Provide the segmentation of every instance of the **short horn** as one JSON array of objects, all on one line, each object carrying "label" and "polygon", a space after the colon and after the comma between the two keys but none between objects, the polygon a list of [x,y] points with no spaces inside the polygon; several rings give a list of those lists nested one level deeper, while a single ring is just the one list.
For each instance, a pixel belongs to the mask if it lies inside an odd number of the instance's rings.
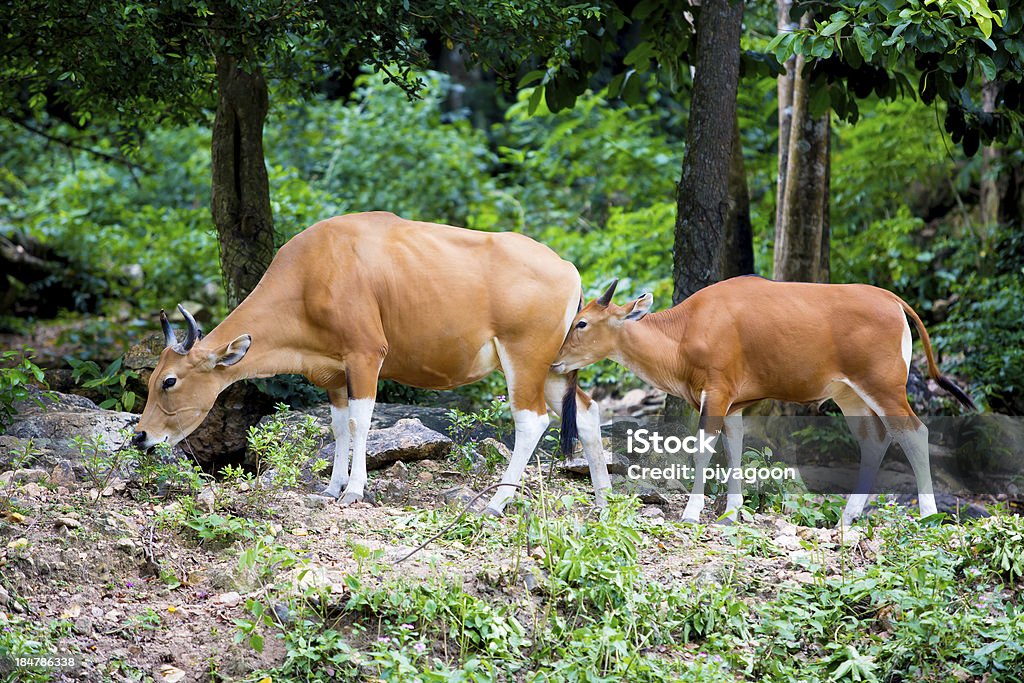
[{"label": "short horn", "polygon": [[177,342],[176,336],[164,310],[161,308],[160,315],[160,320],[165,342],[165,347],[175,346]]},{"label": "short horn", "polygon": [[179,353],[188,353],[192,348],[197,340],[202,337],[202,333],[197,324],[193,316],[180,304],[177,305],[178,310],[185,319],[187,323],[188,327],[186,338],[179,346]]},{"label": "short horn", "polygon": [[618,283],[618,279],[614,279],[611,284],[601,296],[597,300],[597,304],[603,307],[608,306],[611,302],[613,296]]}]

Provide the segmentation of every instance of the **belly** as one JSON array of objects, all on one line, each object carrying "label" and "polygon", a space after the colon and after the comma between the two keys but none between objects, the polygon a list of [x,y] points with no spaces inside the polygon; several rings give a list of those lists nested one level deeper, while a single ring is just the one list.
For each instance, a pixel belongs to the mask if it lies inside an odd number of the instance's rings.
[{"label": "belly", "polygon": [[494,338],[468,343],[462,340],[447,340],[440,344],[429,344],[415,350],[402,345],[390,348],[381,370],[381,378],[394,380],[407,385],[428,389],[449,389],[478,381],[499,367]]}]

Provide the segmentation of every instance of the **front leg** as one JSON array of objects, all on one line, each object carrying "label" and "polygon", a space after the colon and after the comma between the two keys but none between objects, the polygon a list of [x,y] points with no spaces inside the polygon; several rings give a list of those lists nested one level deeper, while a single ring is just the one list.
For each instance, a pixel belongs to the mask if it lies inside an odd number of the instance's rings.
[{"label": "front leg", "polygon": [[347,387],[327,392],[331,405],[332,429],[336,441],[334,460],[330,482],[327,488],[323,491],[322,495],[338,498],[341,494],[342,490],[349,482],[349,452],[351,445],[351,432],[349,422],[349,407]]},{"label": "front leg", "polygon": [[366,457],[366,446],[375,400],[380,363],[380,359],[362,359],[358,361],[349,360],[348,375],[348,388],[349,398],[348,425],[352,440],[352,466],[348,483],[340,502],[343,506],[363,500],[365,487],[367,480]]},{"label": "front leg", "polygon": [[701,448],[694,455],[695,476],[694,487],[690,494],[681,519],[685,523],[698,523],[705,504],[704,490],[705,486],[704,471],[709,464],[714,453],[714,448],[722,431],[724,418],[728,411],[729,401],[723,397],[712,394],[704,394],[702,397],[699,424],[699,429],[713,436],[709,451]]}]

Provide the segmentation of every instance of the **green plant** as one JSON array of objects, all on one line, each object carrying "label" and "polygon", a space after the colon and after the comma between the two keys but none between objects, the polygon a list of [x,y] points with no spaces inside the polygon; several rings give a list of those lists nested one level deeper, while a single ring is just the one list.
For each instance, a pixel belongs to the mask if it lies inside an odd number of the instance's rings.
[{"label": "green plant", "polygon": [[448,433],[454,444],[452,451],[460,470],[468,474],[479,461],[490,472],[505,459],[496,449],[482,449],[478,440],[480,432],[491,431],[499,441],[509,435],[513,428],[506,403],[506,396],[500,395],[491,399],[489,403],[478,411],[466,412],[456,407],[450,409],[445,413],[449,423]]},{"label": "green plant", "polygon": [[79,459],[88,479],[95,491],[93,502],[98,501],[113,479],[125,468],[138,461],[140,454],[137,449],[125,446],[131,435],[127,430],[122,432],[123,440],[122,444],[116,448],[106,443],[106,439],[101,435],[95,434],[87,438],[79,435],[72,438],[72,447],[79,453]]},{"label": "green plant", "polygon": [[64,679],[63,669],[54,668],[41,668],[33,666],[19,666],[13,657],[53,657],[55,653],[64,653],[64,656],[72,656],[80,653],[77,647],[60,647],[61,641],[72,633],[72,624],[65,620],[51,620],[13,615],[9,616],[0,611],[0,680],[13,682],[38,683]]},{"label": "green plant", "polygon": [[11,422],[16,410],[15,403],[31,400],[41,407],[46,406],[42,399],[53,396],[52,392],[43,392],[39,395],[33,395],[28,389],[35,384],[39,384],[47,388],[44,371],[31,361],[34,356],[34,349],[26,348],[22,350],[8,350],[0,353],[0,434],[4,433]]},{"label": "green plant", "polygon": [[1016,586],[1024,575],[1024,519],[1015,515],[1001,515],[978,521],[972,525],[964,538],[969,554],[965,565],[976,567],[1001,580],[1005,580],[1012,586]]},{"label": "green plant", "polygon": [[71,377],[85,389],[93,389],[98,391],[105,397],[99,404],[100,408],[122,411],[131,411],[134,406],[137,398],[134,392],[126,388],[128,381],[140,377],[134,370],[123,368],[124,356],[109,363],[102,371],[94,361],[71,358],[65,358],[73,370]]},{"label": "green plant", "polygon": [[[249,451],[256,457],[256,475],[264,475],[260,485],[251,487],[248,502],[255,507],[264,507],[272,502],[283,489],[297,485],[303,472],[303,466],[316,454],[323,436],[313,416],[306,416],[301,420],[289,422],[290,410],[285,404],[278,404],[273,419],[260,426],[250,427],[247,439]],[[315,474],[326,468],[327,462],[320,457],[312,461],[311,471]]]},{"label": "green plant", "polygon": [[184,525],[195,533],[200,543],[227,544],[237,540],[253,540],[268,531],[264,523],[228,514],[224,515],[211,512],[190,516],[183,521]]},{"label": "green plant", "polygon": [[12,476],[5,481],[0,479],[0,512],[8,510],[11,506],[11,498],[16,485],[14,480],[13,473],[27,464],[35,460],[38,456],[42,454],[42,450],[36,447],[33,439],[27,439],[18,449],[13,451],[14,455],[9,464]]}]

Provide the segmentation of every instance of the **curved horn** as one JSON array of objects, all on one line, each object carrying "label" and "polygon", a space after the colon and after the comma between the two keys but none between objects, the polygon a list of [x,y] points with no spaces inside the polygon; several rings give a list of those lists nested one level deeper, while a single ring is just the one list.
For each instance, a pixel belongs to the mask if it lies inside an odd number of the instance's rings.
[{"label": "curved horn", "polygon": [[165,342],[165,347],[170,347],[177,344],[176,336],[164,310],[161,308],[160,315],[160,320]]},{"label": "curved horn", "polygon": [[614,279],[611,284],[601,296],[597,299],[596,303],[603,307],[607,307],[611,302],[612,296],[613,296],[618,283],[618,279]]},{"label": "curved horn", "polygon": [[186,320],[188,327],[186,338],[176,349],[182,354],[187,353],[191,350],[197,340],[202,337],[202,333],[192,315],[180,304],[177,305],[178,310]]}]

